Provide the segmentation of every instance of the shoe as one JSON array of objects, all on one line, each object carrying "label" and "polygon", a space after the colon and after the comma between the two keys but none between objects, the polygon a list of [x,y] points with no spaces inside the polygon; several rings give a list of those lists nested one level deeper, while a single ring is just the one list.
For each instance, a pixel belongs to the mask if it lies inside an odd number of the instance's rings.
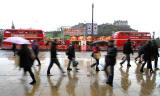
[{"label": "shoe", "polygon": [[106,82],[106,84],[110,85],[112,88],[113,84],[110,82]]},{"label": "shoe", "polygon": [[155,68],[155,70],[159,70],[159,68]]},{"label": "shoe", "polygon": [[62,71],[62,73],[67,73],[64,71]]},{"label": "shoe", "polygon": [[129,64],[126,66],[131,67],[131,65]]},{"label": "shoe", "polygon": [[69,71],[73,70],[71,68],[67,68],[68,72]]},{"label": "shoe", "polygon": [[150,70],[150,73],[154,73],[154,71],[152,70]]},{"label": "shoe", "polygon": [[33,81],[29,83],[32,85],[36,84],[36,81]]},{"label": "shoe", "polygon": [[46,75],[48,76],[52,76],[54,75],[48,74]]},{"label": "shoe", "polygon": [[120,63],[121,68],[122,67],[122,63]]},{"label": "shoe", "polygon": [[97,67],[96,70],[96,71],[100,71]]},{"label": "shoe", "polygon": [[78,68],[76,68],[76,70],[81,70]]},{"label": "shoe", "polygon": [[139,71],[142,73],[145,71],[141,70]]}]

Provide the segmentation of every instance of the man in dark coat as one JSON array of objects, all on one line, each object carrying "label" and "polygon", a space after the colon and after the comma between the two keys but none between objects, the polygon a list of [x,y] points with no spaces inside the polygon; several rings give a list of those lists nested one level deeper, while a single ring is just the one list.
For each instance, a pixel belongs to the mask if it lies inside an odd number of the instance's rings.
[{"label": "man in dark coat", "polygon": [[35,59],[38,61],[38,65],[36,66],[40,66],[41,65],[40,61],[38,57],[39,51],[39,47],[36,41],[34,41],[32,47],[32,49],[35,55]]},{"label": "man in dark coat", "polygon": [[[113,82],[114,72],[114,66],[116,63],[117,49],[114,45],[114,41],[112,40],[110,40],[108,45],[109,45],[107,50],[107,54],[105,58],[105,64],[106,62],[105,67],[104,69],[107,77],[107,82],[106,83],[112,86]],[[108,72],[107,68],[109,67],[110,65],[110,72]]]},{"label": "man in dark coat", "polygon": [[130,63],[130,54],[132,53],[133,55],[133,51],[131,45],[131,40],[129,38],[126,43],[124,45],[123,49],[123,53],[124,53],[126,57],[125,58],[120,64],[122,67],[122,65],[127,59],[127,64],[128,62],[127,66],[130,67],[131,66]]},{"label": "man in dark coat", "polygon": [[156,70],[160,69],[157,67],[158,57],[159,57],[158,46],[155,40],[153,40],[152,43],[153,54],[155,67],[155,71]]},{"label": "man in dark coat", "polygon": [[47,71],[47,76],[53,76],[51,75],[50,74],[50,70],[52,67],[54,62],[56,64],[63,74],[64,73],[65,73],[60,65],[60,64],[57,58],[57,54],[56,43],[54,42],[52,42],[51,49],[50,54],[51,52],[51,59],[50,64]]},{"label": "man in dark coat", "polygon": [[[68,65],[67,70],[72,70],[70,67],[72,61],[72,65],[75,60],[75,49],[73,43],[72,45],[72,42],[67,50],[66,55],[67,53],[69,61]],[[78,70],[78,68],[75,69]]]},{"label": "man in dark coat", "polygon": [[147,63],[147,69],[150,69],[150,72],[153,72],[151,61],[151,59],[153,56],[153,52],[152,45],[151,41],[148,41],[146,45],[145,45],[143,49],[144,59],[145,62],[143,63],[141,68],[140,71],[141,72],[143,72],[143,69],[146,63]]}]

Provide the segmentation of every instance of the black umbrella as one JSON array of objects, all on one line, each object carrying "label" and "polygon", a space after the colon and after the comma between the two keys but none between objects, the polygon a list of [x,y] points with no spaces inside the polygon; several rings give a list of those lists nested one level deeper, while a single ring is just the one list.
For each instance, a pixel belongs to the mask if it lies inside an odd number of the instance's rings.
[{"label": "black umbrella", "polygon": [[98,40],[100,41],[91,42],[93,43],[89,44],[93,46],[97,44],[98,45],[99,45],[103,46],[109,44],[107,42],[103,40]]}]

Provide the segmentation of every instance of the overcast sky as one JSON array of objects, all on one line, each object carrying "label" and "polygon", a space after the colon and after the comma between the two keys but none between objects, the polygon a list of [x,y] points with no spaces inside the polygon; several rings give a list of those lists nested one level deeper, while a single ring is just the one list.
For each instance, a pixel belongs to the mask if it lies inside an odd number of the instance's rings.
[{"label": "overcast sky", "polygon": [[0,29],[10,28],[11,26],[12,21],[13,19],[16,28],[31,28],[47,30],[56,30],[58,27],[63,26],[70,26],[80,23],[78,22],[88,23],[86,22],[91,22],[91,6],[93,2],[95,6],[94,17],[95,15],[94,21],[99,24],[106,23],[106,22],[111,23],[113,23],[115,19],[116,20],[128,20],[128,21],[132,28],[134,28],[140,31],[156,32],[156,34],[160,33],[160,4],[160,0],[0,0]]}]

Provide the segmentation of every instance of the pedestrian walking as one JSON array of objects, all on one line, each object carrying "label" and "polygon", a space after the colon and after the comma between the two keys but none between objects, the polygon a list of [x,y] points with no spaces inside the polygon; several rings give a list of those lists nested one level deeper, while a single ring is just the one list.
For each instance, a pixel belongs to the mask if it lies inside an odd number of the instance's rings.
[{"label": "pedestrian walking", "polygon": [[35,39],[32,46],[32,49],[35,55],[35,60],[39,61],[38,62],[38,65],[36,66],[40,66],[41,65],[40,61],[38,57],[39,51],[39,47]]},{"label": "pedestrian walking", "polygon": [[22,67],[24,71],[24,75],[27,73],[25,72],[29,72],[30,75],[33,81],[30,83],[32,85],[36,83],[35,77],[33,73],[31,67],[32,69],[33,62],[35,58],[34,53],[32,53],[30,49],[29,49],[27,45],[23,44],[22,46],[21,44],[21,48],[18,52],[18,54],[20,58],[20,62],[19,65],[21,69]]},{"label": "pedestrian walking", "polygon": [[47,72],[47,76],[53,76],[50,74],[50,70],[52,67],[54,62],[56,64],[63,74],[64,73],[65,73],[60,65],[59,61],[57,57],[57,51],[56,46],[56,42],[52,42],[51,48],[50,52],[51,58],[50,64],[49,64]]},{"label": "pedestrian walking", "polygon": [[12,50],[15,57],[16,54],[16,44],[13,43]]},{"label": "pedestrian walking", "polygon": [[127,66],[130,67],[131,67],[130,62],[130,54],[132,53],[133,56],[133,52],[131,44],[131,40],[129,38],[126,43],[125,43],[123,48],[123,52],[125,55],[125,59],[122,59],[124,60],[120,63],[121,67],[123,63],[127,60]]},{"label": "pedestrian walking", "polygon": [[92,56],[96,61],[96,63],[93,63],[91,66],[91,68],[95,66],[96,66],[96,71],[100,71],[98,67],[99,63],[100,55],[101,57],[99,46],[98,48],[98,44],[95,44],[97,45],[93,47],[93,51]]},{"label": "pedestrian walking", "polygon": [[[105,58],[105,68],[104,68],[107,78],[107,82],[106,83],[112,86],[113,85],[114,71],[114,66],[116,63],[117,49],[114,45],[114,40],[110,40],[108,44],[107,54]],[[110,65],[110,72],[108,72],[108,69],[107,69]]]},{"label": "pedestrian walking", "polygon": [[[67,55],[69,60],[67,70],[73,70],[70,68],[71,62],[73,64],[75,61],[75,51],[74,44],[71,43],[67,50],[66,55]],[[76,65],[75,68],[77,70],[79,70]]]},{"label": "pedestrian walking", "polygon": [[141,67],[140,72],[143,72],[143,69],[146,63],[147,63],[147,69],[150,69],[150,72],[153,72],[151,61],[151,60],[153,57],[153,50],[151,41],[148,41],[146,45],[144,46],[143,51],[144,49],[144,54],[143,59],[144,57],[144,62]]},{"label": "pedestrian walking", "polygon": [[158,46],[155,40],[153,40],[152,43],[153,52],[154,62],[155,70],[159,70],[159,68],[157,66],[159,54],[158,50]]},{"label": "pedestrian walking", "polygon": [[139,63],[143,62],[140,60],[142,59],[140,59],[143,53],[143,43],[140,43],[139,47],[138,45],[138,55],[135,59],[136,62],[139,57]]}]

